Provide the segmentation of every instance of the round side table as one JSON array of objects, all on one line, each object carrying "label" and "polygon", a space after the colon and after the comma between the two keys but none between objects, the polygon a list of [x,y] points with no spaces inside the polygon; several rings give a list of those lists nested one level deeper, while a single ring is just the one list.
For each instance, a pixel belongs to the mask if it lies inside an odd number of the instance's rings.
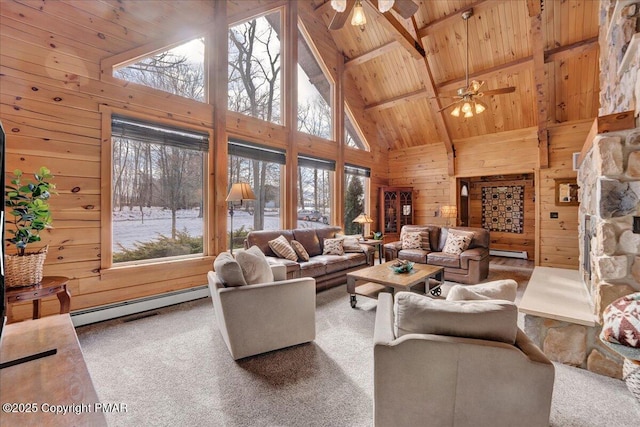
[{"label": "round side table", "polygon": [[70,307],[70,294],[67,285],[70,278],[59,276],[45,276],[39,284],[28,286],[7,288],[6,290],[8,323],[12,321],[12,315],[11,304],[26,301],[33,301],[33,319],[38,319],[41,315],[41,299],[49,296],[56,295],[60,304],[60,314],[69,313]]}]

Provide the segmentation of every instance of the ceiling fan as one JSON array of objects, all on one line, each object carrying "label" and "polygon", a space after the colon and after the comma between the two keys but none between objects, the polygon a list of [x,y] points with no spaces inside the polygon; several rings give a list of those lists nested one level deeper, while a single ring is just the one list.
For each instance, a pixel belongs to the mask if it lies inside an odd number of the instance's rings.
[{"label": "ceiling fan", "polygon": [[[333,18],[329,25],[329,30],[337,30],[343,27],[345,23],[348,19],[353,8],[352,25],[362,27],[366,22],[362,6],[362,0],[330,0],[332,6],[335,11]],[[417,12],[419,6],[411,0],[363,0],[369,2],[373,7],[383,13],[392,9],[398,13],[401,17],[407,19]]]},{"label": "ceiling fan", "polygon": [[507,87],[481,91],[485,81],[481,80],[475,80],[469,81],[469,54],[468,31],[468,21],[473,15],[473,8],[463,12],[461,16],[465,23],[466,27],[466,47],[465,86],[458,89],[456,95],[439,95],[434,98],[453,98],[456,100],[438,111],[440,112],[455,105],[455,107],[450,114],[455,117],[460,117],[461,113],[466,118],[473,117],[474,113],[479,114],[486,110],[487,105],[478,99],[485,96],[511,93],[515,91],[516,87]]}]

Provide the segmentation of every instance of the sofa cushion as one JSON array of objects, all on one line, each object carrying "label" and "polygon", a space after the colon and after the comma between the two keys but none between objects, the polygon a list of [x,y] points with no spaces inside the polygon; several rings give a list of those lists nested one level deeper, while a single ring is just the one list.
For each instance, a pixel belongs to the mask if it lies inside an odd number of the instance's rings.
[{"label": "sofa cushion", "polygon": [[398,258],[405,260],[411,261],[424,264],[427,263],[427,256],[429,252],[422,249],[403,249],[398,252]]},{"label": "sofa cushion", "polygon": [[446,299],[451,301],[468,300],[500,300],[515,301],[518,286],[516,281],[511,279],[505,279],[474,285],[455,285],[451,287],[447,295]]},{"label": "sofa cushion", "polygon": [[360,265],[366,262],[366,257],[361,253],[347,253],[341,256],[335,255],[323,255],[312,258],[324,263],[326,270],[326,274],[344,270]]},{"label": "sofa cushion", "polygon": [[395,318],[394,324],[396,337],[414,333],[419,334],[429,334],[453,336],[504,342],[514,345],[518,329],[517,324],[518,309],[514,303],[501,300],[471,301],[457,301],[435,300],[426,296],[410,292],[398,292],[395,296],[394,308]]},{"label": "sofa cushion", "polygon": [[442,250],[442,252],[450,254],[459,255],[468,248],[473,238],[473,234],[471,233],[450,229],[447,236],[445,244]]},{"label": "sofa cushion", "polygon": [[298,257],[295,251],[289,243],[289,242],[282,234],[278,237],[268,242],[269,246],[272,250],[278,257],[287,259],[293,261],[297,261]]},{"label": "sofa cushion", "polygon": [[427,255],[427,263],[432,265],[436,265],[444,267],[455,268],[460,268],[460,259],[459,255],[452,254],[441,252],[432,252]]},{"label": "sofa cushion", "polygon": [[271,268],[262,250],[257,246],[253,246],[243,251],[239,251],[236,255],[236,259],[242,270],[244,278],[247,284],[251,285],[253,284],[274,282],[274,277]]},{"label": "sofa cushion", "polygon": [[323,250],[323,255],[343,255],[344,253],[343,243],[343,239],[339,238],[325,238],[323,242],[324,249]]},{"label": "sofa cushion", "polygon": [[405,232],[402,237],[402,249],[421,249],[422,245],[422,233],[418,231],[413,232]]},{"label": "sofa cushion", "polygon": [[302,244],[309,255],[311,257],[322,254],[321,244],[318,236],[316,233],[315,229],[293,229],[293,235],[294,239]]},{"label": "sofa cushion", "polygon": [[402,227],[400,235],[400,243],[401,245],[404,234],[410,232],[421,232],[421,248],[424,250],[430,251],[437,246],[440,228],[438,226],[426,225],[422,226],[418,225],[406,225]]},{"label": "sofa cushion", "polygon": [[310,257],[308,253],[304,247],[301,243],[295,240],[290,241],[292,247],[296,253],[299,259],[303,261],[309,261]]},{"label": "sofa cushion", "polygon": [[277,255],[273,252],[268,243],[271,240],[275,239],[281,235],[282,235],[289,241],[293,239],[293,235],[291,230],[258,230],[249,232],[245,241],[245,249],[255,245],[259,247],[266,256],[271,256],[276,257]]},{"label": "sofa cushion", "polygon": [[336,233],[335,238],[343,238],[343,248],[344,252],[363,252],[363,249],[359,242],[363,237],[361,234],[347,235],[340,233]]},{"label": "sofa cushion", "polygon": [[313,257],[309,261],[300,263],[300,273],[301,277],[318,277],[326,274],[326,266],[324,261],[317,259],[319,257]]},{"label": "sofa cushion", "polygon": [[242,286],[247,284],[244,278],[243,272],[239,264],[229,252],[222,252],[214,259],[213,268],[221,282],[226,287]]}]

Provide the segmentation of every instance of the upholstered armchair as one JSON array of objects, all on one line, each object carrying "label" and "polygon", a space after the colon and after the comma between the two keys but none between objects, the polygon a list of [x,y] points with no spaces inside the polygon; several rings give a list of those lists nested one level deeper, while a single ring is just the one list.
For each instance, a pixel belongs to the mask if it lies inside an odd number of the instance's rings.
[{"label": "upholstered armchair", "polygon": [[[415,298],[429,298],[420,295],[401,292],[396,294],[395,313],[393,296],[387,292],[379,294],[374,333],[374,421],[376,426],[415,426],[419,425],[448,426],[548,426],[554,378],[554,367],[544,354],[517,327],[517,309],[512,302],[502,300],[468,301],[430,300],[425,306],[411,307]],[[427,333],[417,333],[422,327]],[[459,311],[465,313],[459,318]]]},{"label": "upholstered armchair", "polygon": [[273,275],[273,280],[265,283],[247,284],[239,286],[228,286],[216,271],[208,271],[208,282],[218,326],[224,340],[234,360],[315,340],[316,283],[314,278],[286,279],[286,266],[273,264],[270,268]]}]

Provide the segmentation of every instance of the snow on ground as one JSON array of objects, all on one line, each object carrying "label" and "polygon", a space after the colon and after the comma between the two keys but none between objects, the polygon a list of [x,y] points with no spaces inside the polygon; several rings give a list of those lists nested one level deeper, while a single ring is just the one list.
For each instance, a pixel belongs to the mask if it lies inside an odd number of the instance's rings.
[{"label": "snow on ground", "polygon": [[[113,245],[114,251],[119,252],[119,244],[128,249],[134,249],[134,242],[143,242],[155,239],[160,234],[167,236],[171,236],[171,210],[157,207],[139,209],[138,207],[130,209],[126,207],[121,210],[114,210],[113,215]],[[186,230],[191,236],[203,235],[203,222],[199,215],[199,208],[177,210],[176,220],[177,229],[181,231]],[[253,229],[253,215],[241,210],[234,211],[233,224],[234,232],[244,226],[245,230]],[[265,213],[264,230],[276,230],[280,228],[280,220],[278,211]],[[325,227],[322,223],[298,220],[298,228],[314,228]],[[227,214],[227,231],[230,231],[230,218]]]}]

